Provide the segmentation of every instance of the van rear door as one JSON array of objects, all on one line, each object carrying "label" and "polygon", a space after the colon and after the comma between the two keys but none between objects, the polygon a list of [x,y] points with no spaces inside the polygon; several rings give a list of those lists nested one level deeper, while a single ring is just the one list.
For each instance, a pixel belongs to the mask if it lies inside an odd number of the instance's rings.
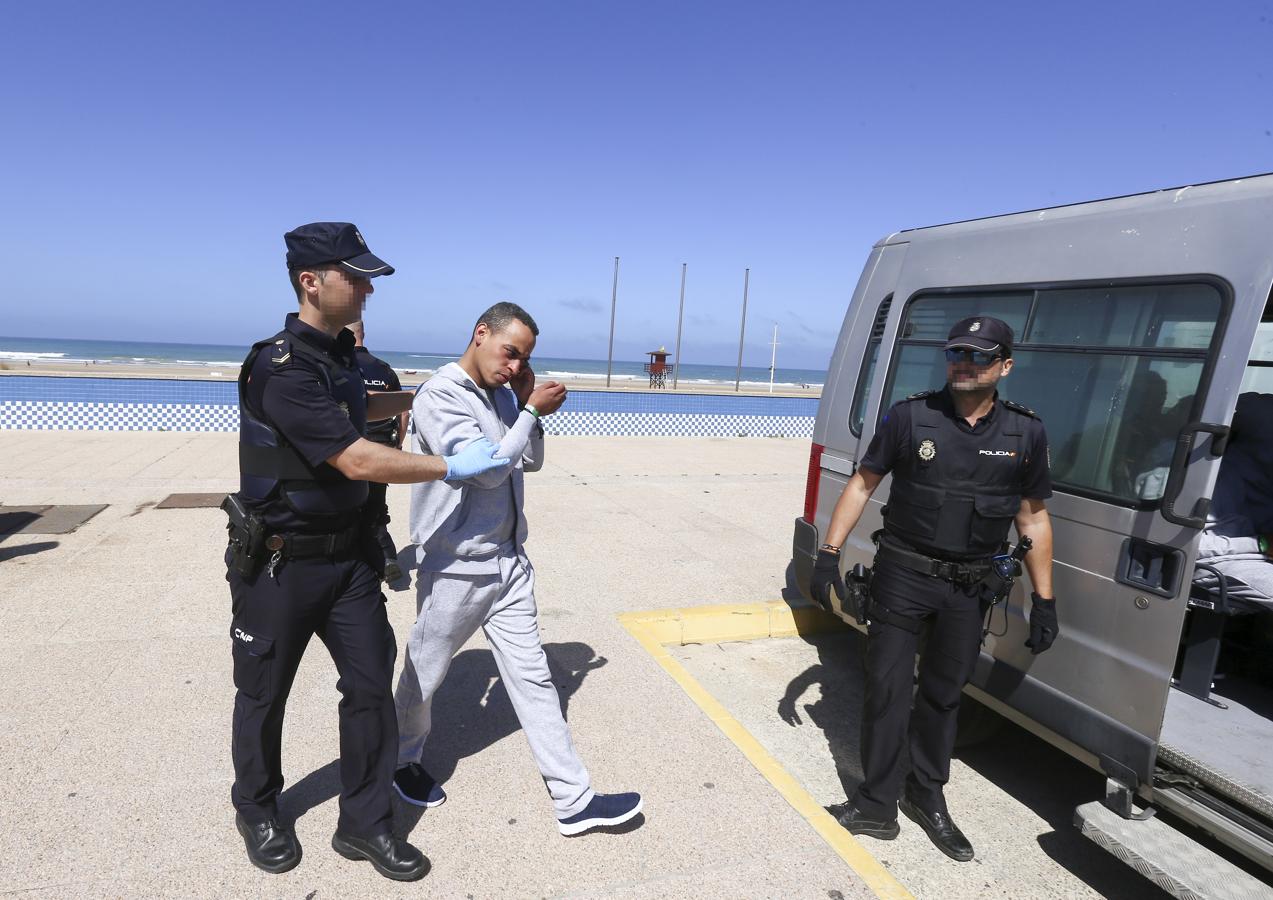
[{"label": "van rear door", "polygon": [[808,582],[820,537],[825,533],[834,507],[874,431],[880,393],[870,388],[886,365],[892,335],[885,335],[895,285],[907,251],[907,242],[890,243],[887,238],[873,248],[852,297],[835,346],[818,409],[811,446],[803,517],[796,520],[793,541],[793,567],[798,588],[808,597]]}]

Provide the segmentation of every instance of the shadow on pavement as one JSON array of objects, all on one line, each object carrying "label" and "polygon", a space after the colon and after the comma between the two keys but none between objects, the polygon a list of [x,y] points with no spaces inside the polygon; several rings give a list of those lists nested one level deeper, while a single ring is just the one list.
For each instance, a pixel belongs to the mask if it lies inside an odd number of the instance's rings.
[{"label": "shadow on pavement", "polygon": [[337,796],[340,791],[339,759],[337,759],[312,772],[283,790],[279,797],[279,807],[283,817],[287,821],[293,823],[315,807]]},{"label": "shadow on pavement", "polygon": [[[443,785],[455,771],[459,760],[475,755],[521,728],[502,683],[492,654],[488,649],[470,649],[457,654],[433,702],[433,730],[426,745],[423,766]],[[589,646],[581,642],[545,643],[549,667],[560,696],[564,716],[570,697],[578,690],[588,673],[608,663]],[[338,796],[340,789],[339,760],[334,760],[284,789],[278,801],[286,819],[293,822],[315,807]],[[395,835],[408,836],[426,810],[395,799]],[[526,766],[535,766],[532,757],[526,752]]]},{"label": "shadow on pavement", "polygon": [[10,510],[0,511],[0,536],[3,536],[16,533],[40,518],[40,513],[33,510],[21,509],[23,510]]},{"label": "shadow on pavement", "polygon": [[[472,756],[519,730],[520,726],[499,676],[492,653],[485,649],[460,652],[453,660],[445,679],[435,695],[433,707],[433,729],[425,750],[423,765],[440,782],[445,782],[454,772],[459,760]],[[598,656],[591,646],[578,642],[544,644],[552,676],[561,698],[562,711],[566,718],[569,698],[578,690],[588,673],[607,664],[608,659]],[[527,753],[526,765],[535,765]]]},{"label": "shadow on pavement", "polygon": [[[779,716],[789,725],[802,724],[802,714],[823,732],[835,763],[837,775],[847,798],[851,797],[863,778],[859,749],[862,702],[862,663],[865,646],[863,637],[855,632],[805,636],[803,640],[818,650],[819,662],[792,679],[778,705]],[[807,703],[801,702],[815,686],[820,690],[811,696],[819,698]]]},{"label": "shadow on pavement", "polygon": [[45,541],[28,544],[0,547],[0,562],[23,556],[31,555],[56,548],[60,545],[58,541]]},{"label": "shadow on pavement", "polygon": [[1013,724],[1007,722],[994,740],[957,750],[954,756],[1047,822],[1054,830],[1038,837],[1039,847],[1052,859],[1101,895],[1109,897],[1166,898],[1170,896],[1147,879],[1128,880],[1129,868],[1110,854],[1098,849],[1072,825],[1076,805],[1104,796],[1104,778],[1058,749]]},{"label": "shadow on pavement", "polygon": [[[1038,837],[1039,846],[1049,857],[1101,895],[1125,898],[1168,898],[1168,894],[1083,837],[1071,824],[1075,805],[1103,796],[1103,777],[1042,740],[999,717],[965,696],[961,709],[977,713],[967,718],[981,733],[995,733],[994,739],[956,748],[954,757],[1047,822],[1053,830]],[[847,799],[863,778],[859,750],[865,637],[858,632],[801,636],[804,641],[817,649],[819,661],[790,682],[778,706],[779,716],[789,724],[798,724],[802,713],[825,734]],[[822,698],[803,705],[800,700],[817,684]],[[987,715],[1002,722],[1002,728],[985,729]],[[834,815],[841,811],[841,803],[827,808]]]}]

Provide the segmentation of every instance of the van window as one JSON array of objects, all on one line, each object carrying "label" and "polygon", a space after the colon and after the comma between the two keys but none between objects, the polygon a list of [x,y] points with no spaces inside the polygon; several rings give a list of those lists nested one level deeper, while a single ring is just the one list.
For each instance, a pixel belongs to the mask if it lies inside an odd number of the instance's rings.
[{"label": "van window", "polygon": [[978,315],[984,315],[1000,319],[1012,327],[1015,334],[1022,335],[1034,292],[1016,293],[970,294],[965,293],[948,295],[938,302],[912,303],[902,329],[903,336],[919,340],[930,339],[944,342],[952,327],[962,319]]},{"label": "van window", "polygon": [[861,437],[866,409],[882,343],[882,339],[893,297],[890,293],[881,303],[874,320],[866,352],[857,383],[850,418],[850,429],[855,437]]},{"label": "van window", "polygon": [[[918,391],[937,388],[945,383],[945,363],[941,351],[946,332],[932,323],[949,322],[981,312],[1007,320],[1017,335],[1012,373],[1000,384],[1001,397],[1021,402],[1038,412],[1048,431],[1053,487],[1136,507],[1151,507],[1161,497],[1177,434],[1193,415],[1208,356],[1223,307],[1220,289],[1209,283],[1188,284],[1145,284],[953,295],[929,292],[917,295],[908,306],[897,355],[888,396],[890,404]],[[957,314],[947,305],[958,298]]]}]

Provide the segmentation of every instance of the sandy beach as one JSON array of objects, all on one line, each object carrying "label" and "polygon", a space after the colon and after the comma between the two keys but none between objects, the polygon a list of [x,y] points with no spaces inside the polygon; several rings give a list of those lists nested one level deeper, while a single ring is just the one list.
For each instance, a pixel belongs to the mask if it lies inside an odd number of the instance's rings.
[{"label": "sandy beach", "polygon": [[[76,360],[37,359],[0,361],[0,376],[11,375],[209,380],[232,381],[237,377],[237,369],[229,367],[116,363]],[[577,376],[560,379],[570,390],[652,391],[647,380],[627,377],[613,377],[608,388],[604,376]],[[820,397],[821,385],[774,384],[772,396],[801,397]],[[734,384],[681,382],[676,393],[700,393],[722,394],[735,393]],[[413,388],[433,374],[428,370],[413,371],[398,369],[404,388]],[[744,382],[737,393],[747,395],[770,395],[769,385]],[[673,393],[670,386],[661,390]]]}]

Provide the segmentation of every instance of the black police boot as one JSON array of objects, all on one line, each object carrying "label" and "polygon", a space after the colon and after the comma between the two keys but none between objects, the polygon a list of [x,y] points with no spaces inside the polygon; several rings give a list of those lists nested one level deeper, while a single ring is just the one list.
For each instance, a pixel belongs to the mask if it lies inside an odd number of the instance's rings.
[{"label": "black police boot", "polygon": [[899,804],[900,810],[915,823],[921,826],[935,846],[952,859],[963,862],[972,860],[974,855],[973,847],[964,835],[951,819],[948,812],[924,812],[908,798],[903,798]]},{"label": "black police boot", "polygon": [[389,879],[400,881],[413,881],[423,878],[430,868],[429,860],[408,842],[397,839],[388,832],[369,838],[362,838],[342,833],[338,829],[332,837],[332,848],[348,860],[368,860],[378,872]]},{"label": "black police boot", "polygon": [[894,840],[900,832],[900,827],[896,819],[885,820],[868,817],[853,804],[849,804],[845,810],[837,816],[837,821],[852,834],[869,836],[882,840]]},{"label": "black police boot", "polygon": [[236,814],[236,827],[244,841],[249,859],[255,866],[271,874],[280,874],[293,868],[301,861],[301,847],[293,831],[272,818],[257,824],[248,823],[241,814]]}]

